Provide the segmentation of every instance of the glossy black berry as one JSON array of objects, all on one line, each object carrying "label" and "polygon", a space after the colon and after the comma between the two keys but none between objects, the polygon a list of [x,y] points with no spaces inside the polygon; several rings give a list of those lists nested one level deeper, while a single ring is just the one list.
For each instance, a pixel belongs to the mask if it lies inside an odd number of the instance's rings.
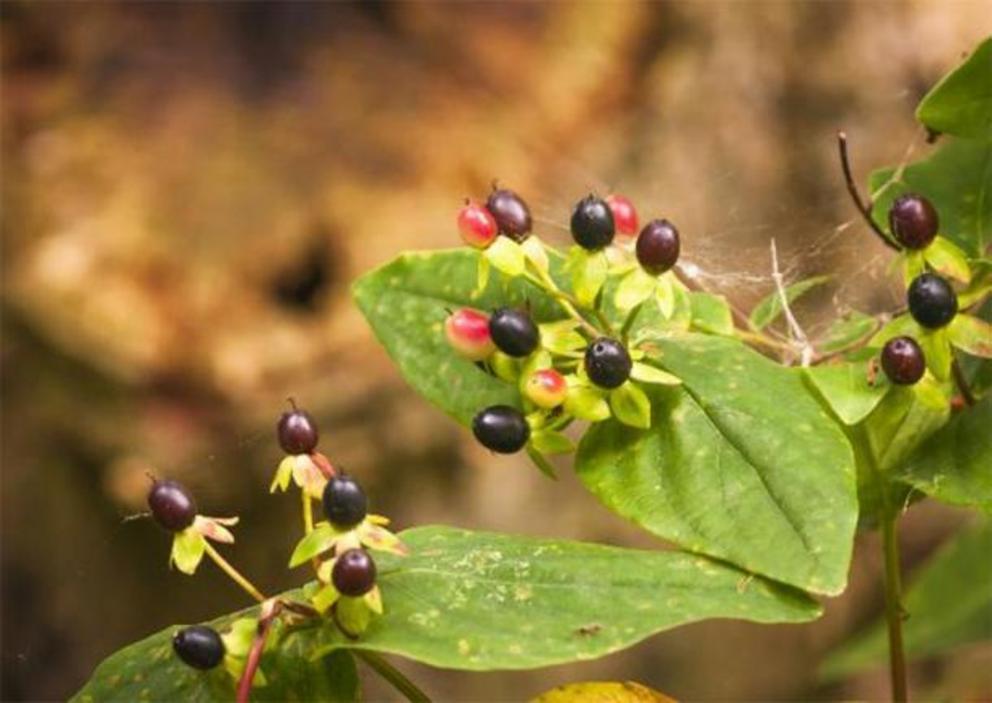
[{"label": "glossy black berry", "polygon": [[915,340],[909,337],[903,336],[891,339],[885,344],[881,353],[881,365],[886,375],[893,383],[901,385],[909,385],[914,384],[922,378],[926,368],[925,356],[922,350]]},{"label": "glossy black berry", "polygon": [[278,439],[281,447],[288,454],[294,455],[311,453],[317,446],[319,436],[316,424],[310,415],[305,411],[294,408],[293,410],[283,413],[279,420],[277,427]]},{"label": "glossy black berry", "polygon": [[626,349],[619,341],[610,338],[602,337],[591,342],[585,352],[584,366],[587,375],[594,384],[602,388],[611,389],[621,386],[629,377],[632,367],[632,360]]},{"label": "glossy black berry", "polygon": [[576,243],[588,250],[598,250],[608,245],[613,241],[615,233],[615,225],[612,211],[607,202],[590,194],[577,203],[571,218],[571,233]]},{"label": "glossy black berry", "polygon": [[333,525],[340,528],[350,528],[362,522],[367,514],[367,498],[361,486],[351,477],[344,475],[339,475],[330,479],[326,485],[323,494],[323,505],[325,514],[329,522]]},{"label": "glossy black berry", "polygon": [[197,512],[196,505],[193,498],[186,488],[176,481],[169,480],[155,481],[148,495],[147,501],[153,517],[161,526],[170,531],[177,532],[184,530],[192,524]]},{"label": "glossy black berry", "polygon": [[225,647],[223,641],[217,631],[207,626],[191,626],[177,632],[172,639],[173,648],[175,652],[183,662],[192,667],[203,670],[212,669],[221,663],[225,654]]},{"label": "glossy black berry", "polygon": [[639,263],[644,270],[654,275],[660,274],[672,268],[678,260],[680,252],[680,239],[678,229],[666,219],[656,219],[647,223],[638,236],[636,243],[636,255]]},{"label": "glossy black berry", "polygon": [[336,590],[345,596],[358,597],[370,591],[375,584],[376,576],[376,566],[370,555],[363,549],[355,548],[346,551],[336,558],[332,571],[332,582]]},{"label": "glossy black berry", "polygon": [[503,405],[496,405],[487,408],[477,413],[473,420],[472,429],[477,440],[486,448],[498,453],[511,454],[521,450],[526,444],[530,436],[530,428],[523,414],[514,407]]},{"label": "glossy black berry", "polygon": [[493,342],[499,350],[512,357],[525,357],[534,351],[538,346],[540,339],[539,329],[529,314],[521,310],[510,308],[500,308],[493,312],[489,321],[489,332]]},{"label": "glossy black berry", "polygon": [[922,249],[929,245],[936,236],[939,226],[938,214],[929,200],[920,195],[909,193],[898,197],[893,203],[889,211],[889,222],[891,232],[898,242],[909,249]]},{"label": "glossy black berry", "polygon": [[500,234],[506,235],[518,242],[523,242],[529,236],[532,226],[532,218],[528,207],[522,198],[513,191],[506,189],[495,189],[490,195],[486,204],[486,208],[496,221]]},{"label": "glossy black berry", "polygon": [[909,311],[918,324],[926,328],[935,329],[947,325],[954,317],[958,309],[958,303],[956,294],[948,281],[937,274],[927,272],[919,275],[910,284],[907,295]]}]

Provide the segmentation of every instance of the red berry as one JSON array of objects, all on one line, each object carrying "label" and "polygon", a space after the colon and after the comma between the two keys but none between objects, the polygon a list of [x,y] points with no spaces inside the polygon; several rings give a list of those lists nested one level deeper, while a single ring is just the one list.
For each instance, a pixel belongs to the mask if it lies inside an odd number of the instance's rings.
[{"label": "red berry", "polygon": [[526,381],[524,391],[526,396],[539,407],[546,409],[551,409],[563,403],[567,395],[568,389],[567,383],[563,375],[554,369],[541,369],[532,373]]},{"label": "red berry", "polygon": [[498,235],[498,228],[495,218],[486,208],[476,202],[468,202],[459,212],[457,220],[460,233],[466,244],[481,249],[487,248],[495,239]]},{"label": "red berry", "polygon": [[298,409],[294,406],[293,410],[282,414],[277,424],[277,436],[281,447],[289,455],[310,454],[316,447],[319,437],[316,424],[311,416],[306,411]]},{"label": "red berry", "polygon": [[637,233],[639,221],[637,211],[631,200],[622,195],[612,194],[607,197],[606,201],[613,214],[614,221],[617,233],[625,235],[632,236]]},{"label": "red berry", "polygon": [[449,315],[445,323],[445,332],[448,342],[461,356],[474,361],[480,361],[489,357],[496,350],[489,330],[489,317],[481,312],[468,308],[462,308]]}]

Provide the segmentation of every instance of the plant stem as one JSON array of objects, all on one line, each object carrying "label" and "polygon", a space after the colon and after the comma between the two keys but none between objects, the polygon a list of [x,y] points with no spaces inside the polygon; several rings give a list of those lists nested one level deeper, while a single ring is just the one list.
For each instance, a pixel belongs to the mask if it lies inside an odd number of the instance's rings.
[{"label": "plant stem", "polygon": [[267,599],[253,584],[219,554],[216,550],[209,542],[205,541],[205,550],[208,556],[233,580],[244,590],[259,602],[263,602]]},{"label": "plant stem", "polygon": [[304,526],[305,535],[309,535],[313,530],[313,517],[312,504],[310,496],[305,490],[301,489],[302,507],[302,515]]},{"label": "plant stem", "polygon": [[899,547],[897,537],[897,513],[887,508],[882,524],[882,537],[885,568],[885,608],[889,643],[891,690],[892,700],[897,703],[905,703],[908,699],[907,692],[906,665],[903,645],[902,628],[903,613],[901,603],[901,585]]},{"label": "plant stem", "polygon": [[956,356],[952,362],[952,372],[957,386],[966,405],[973,406],[976,402]]},{"label": "plant stem", "polygon": [[237,703],[248,703],[254,678],[260,664],[265,645],[272,624],[282,608],[280,601],[275,601],[267,614],[265,605],[262,609],[263,613],[258,622],[256,634],[246,658],[245,666],[237,688],[236,699]]},{"label": "plant stem", "polygon": [[411,703],[430,703],[430,698],[401,672],[377,654],[366,650],[355,649],[350,650],[387,681]]},{"label": "plant stem", "polygon": [[858,189],[854,182],[850,165],[847,147],[847,140],[845,132],[839,131],[837,135],[841,165],[847,189],[857,209],[870,228],[886,246],[896,251],[901,251],[900,247],[889,238],[874,221],[871,215],[873,204],[870,200],[866,202],[862,198]]}]

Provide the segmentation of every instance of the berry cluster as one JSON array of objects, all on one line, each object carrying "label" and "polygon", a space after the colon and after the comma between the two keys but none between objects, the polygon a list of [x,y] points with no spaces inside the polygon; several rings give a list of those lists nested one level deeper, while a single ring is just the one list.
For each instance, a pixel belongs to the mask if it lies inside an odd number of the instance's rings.
[{"label": "berry cluster", "polygon": [[[650,405],[643,391],[633,382],[678,383],[678,378],[640,362],[645,352],[621,330],[618,334],[606,313],[608,299],[602,294],[611,275],[618,279],[614,303],[621,313],[632,317],[649,298],[655,298],[663,316],[671,316],[675,298],[686,289],[668,273],[678,261],[680,246],[678,229],[664,218],[650,221],[638,232],[639,216],[631,200],[617,193],[602,199],[591,193],[576,202],[569,222],[573,245],[564,268],[554,266],[545,245],[533,232],[529,208],[520,196],[508,189],[494,190],[484,207],[469,200],[458,215],[458,227],[466,244],[484,250],[480,259],[479,288],[487,286],[489,263],[511,278],[521,278],[557,301],[568,318],[541,323],[528,307],[506,305],[486,311],[466,307],[448,312],[443,328],[448,344],[460,356],[475,363],[481,370],[517,387],[521,405],[502,403],[480,409],[472,420],[472,431],[479,443],[494,452],[508,454],[525,449],[544,471],[549,468],[542,455],[572,450],[572,443],[561,431],[576,419],[599,421],[614,415],[620,421],[642,428],[650,425]],[[574,295],[564,291],[559,283],[563,275],[570,275]],[[617,235],[636,239],[632,246],[615,242]]]},{"label": "berry cluster", "polygon": [[[366,628],[372,616],[383,612],[375,562],[368,549],[379,549],[405,555],[405,547],[386,527],[388,519],[369,513],[366,494],[354,478],[336,470],[317,449],[319,433],[312,416],[294,405],[277,422],[277,440],[287,455],[278,468],[270,490],[286,490],[292,481],[300,488],[305,535],[295,549],[289,566],[312,562],[317,579],[303,588],[309,603],[267,598],[211,546],[207,540],[230,543],[235,539],[227,528],[236,524],[238,518],[212,518],[199,515],[191,492],[174,480],[155,480],[148,494],[147,504],[155,521],[174,536],[171,561],[183,572],[192,574],[206,555],[263,606],[258,617],[235,620],[224,635],[203,624],[180,629],[173,638],[173,650],[182,661],[196,669],[211,669],[223,663],[227,671],[239,681],[238,700],[246,700],[252,685],[264,685],[264,677],[258,669],[261,648],[273,645],[284,630],[329,613],[340,630],[348,637],[357,638]],[[326,520],[314,524],[311,501],[320,500]]]}]

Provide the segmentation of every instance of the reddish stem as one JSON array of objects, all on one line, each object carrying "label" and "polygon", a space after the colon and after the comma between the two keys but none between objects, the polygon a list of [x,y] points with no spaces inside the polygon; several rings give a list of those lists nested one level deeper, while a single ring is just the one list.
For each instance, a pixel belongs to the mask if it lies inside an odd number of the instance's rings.
[{"label": "reddish stem", "polygon": [[[284,605],[281,601],[275,601],[270,610],[259,619],[256,634],[246,659],[245,667],[238,685],[236,697],[237,703],[248,703],[255,675],[260,665],[262,655],[271,626]],[[267,608],[263,606],[263,614]]]},{"label": "reddish stem", "polygon": [[326,479],[329,480],[335,477],[337,473],[330,461],[320,452],[315,451],[309,455],[311,459],[321,472]]},{"label": "reddish stem", "polygon": [[889,238],[875,222],[871,215],[873,204],[870,200],[866,201],[862,198],[853,178],[847,148],[847,140],[845,132],[839,131],[837,135],[841,165],[847,189],[857,209],[871,229],[886,246],[896,251],[901,251],[900,247]]}]

